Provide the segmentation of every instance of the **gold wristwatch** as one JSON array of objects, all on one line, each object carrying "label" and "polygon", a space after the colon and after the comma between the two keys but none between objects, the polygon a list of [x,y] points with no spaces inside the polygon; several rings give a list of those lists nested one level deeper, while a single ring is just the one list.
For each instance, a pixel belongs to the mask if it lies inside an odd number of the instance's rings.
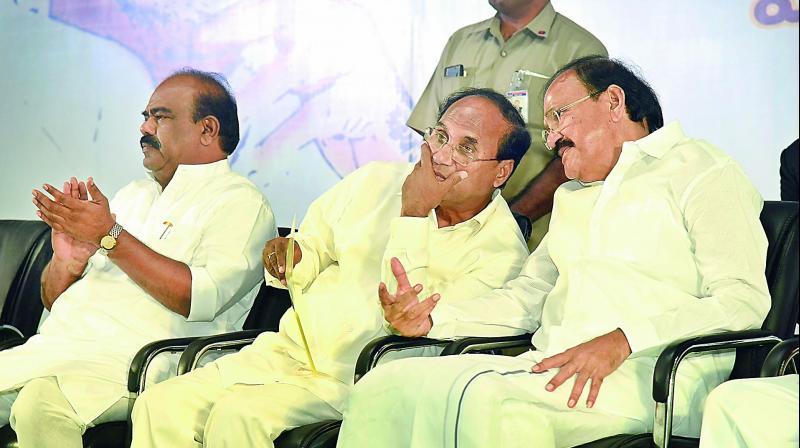
[{"label": "gold wristwatch", "polygon": [[111,229],[109,230],[108,234],[102,237],[99,244],[101,249],[99,249],[102,254],[106,255],[115,248],[117,244],[117,240],[123,229],[122,226],[115,222]]}]

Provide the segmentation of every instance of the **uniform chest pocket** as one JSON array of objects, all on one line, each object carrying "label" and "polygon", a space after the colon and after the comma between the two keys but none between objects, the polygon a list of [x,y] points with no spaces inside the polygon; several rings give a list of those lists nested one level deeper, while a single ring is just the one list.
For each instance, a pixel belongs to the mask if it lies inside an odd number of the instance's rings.
[{"label": "uniform chest pocket", "polygon": [[150,247],[160,254],[177,261],[187,263],[193,258],[194,254],[200,243],[200,238],[202,235],[202,230],[199,226],[189,223],[178,223],[159,231]]},{"label": "uniform chest pocket", "polygon": [[[439,75],[441,77],[441,81],[444,93],[449,96],[452,93],[473,86],[474,74],[474,69],[470,67],[463,67],[463,74],[459,75],[456,73],[461,71],[455,67],[459,65],[457,64],[445,68]],[[450,76],[445,76],[445,73],[450,74]]]}]

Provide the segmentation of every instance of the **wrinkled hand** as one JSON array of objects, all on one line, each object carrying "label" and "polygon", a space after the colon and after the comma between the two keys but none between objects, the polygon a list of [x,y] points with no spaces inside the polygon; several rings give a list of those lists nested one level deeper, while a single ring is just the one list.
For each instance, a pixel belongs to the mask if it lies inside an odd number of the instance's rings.
[{"label": "wrinkled hand", "polygon": [[[262,253],[263,262],[266,269],[270,275],[279,280],[283,285],[287,285],[285,277],[286,256],[289,238],[283,237],[279,237],[271,240],[266,243]],[[294,264],[295,266],[302,260],[302,252],[297,242],[294,242]]]},{"label": "wrinkled hand", "polygon": [[405,180],[402,189],[402,201],[401,216],[426,217],[432,209],[436,208],[451,189],[468,175],[466,171],[456,171],[443,180],[439,182],[434,171],[431,150],[427,143],[422,143],[420,160]]},{"label": "wrinkled hand", "polygon": [[385,283],[381,282],[378,290],[379,296],[384,312],[384,318],[390,325],[402,335],[409,337],[426,336],[432,327],[432,320],[430,315],[440,298],[440,294],[434,294],[422,301],[418,301],[418,295],[423,289],[422,285],[418,284],[411,288],[403,264],[396,258],[391,258],[391,267],[398,284],[398,288],[394,295],[389,293]]},{"label": "wrinkled hand", "polygon": [[591,380],[591,387],[586,401],[587,407],[593,407],[604,379],[619,367],[631,353],[628,341],[621,329],[617,329],[611,332],[576,346],[562,353],[545,359],[533,366],[532,371],[538,373],[558,367],[559,371],[546,386],[546,390],[553,391],[572,376],[577,375],[576,379],[568,401],[568,406],[571,408],[575,406],[588,380]]},{"label": "wrinkled hand", "polygon": [[96,251],[100,240],[114,224],[115,220],[110,211],[107,198],[102,194],[91,177],[86,183],[79,182],[74,177],[64,183],[63,192],[49,184],[43,186],[44,190],[51,195],[52,199],[38,190],[33,190],[33,202],[37,208],[37,216],[49,225],[53,230],[53,251],[64,260],[84,261]]}]

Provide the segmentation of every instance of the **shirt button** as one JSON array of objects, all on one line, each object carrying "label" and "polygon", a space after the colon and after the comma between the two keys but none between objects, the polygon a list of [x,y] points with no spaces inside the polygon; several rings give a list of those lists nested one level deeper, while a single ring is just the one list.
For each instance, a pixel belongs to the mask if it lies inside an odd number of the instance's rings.
[{"label": "shirt button", "polygon": [[502,50],[500,54],[502,57],[506,57],[507,56],[507,52],[504,50],[503,51]]}]

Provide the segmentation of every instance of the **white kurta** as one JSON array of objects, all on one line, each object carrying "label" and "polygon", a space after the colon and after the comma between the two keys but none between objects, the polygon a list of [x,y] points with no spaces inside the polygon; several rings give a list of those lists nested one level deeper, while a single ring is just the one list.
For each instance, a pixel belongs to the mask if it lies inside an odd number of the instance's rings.
[{"label": "white kurta", "polygon": [[[587,414],[601,412],[640,422],[639,429],[652,428],[652,401],[650,394],[653,367],[660,348],[678,338],[717,331],[759,328],[771,305],[764,273],[767,243],[759,218],[763,200],[734,161],[708,143],[686,137],[676,121],[646,137],[623,145],[621,157],[605,181],[586,185],[572,181],[557,190],[549,234],[523,267],[520,276],[499,289],[467,302],[440,305],[432,312],[434,327],[428,336],[436,338],[476,335],[503,335],[535,331],[532,341],[537,350],[524,355],[513,368],[529,369],[533,363],[621,327],[633,351],[629,359],[605,381],[593,411],[567,409],[565,396],[561,405],[533,406],[532,412],[554,411],[550,418],[568,425],[551,433],[559,446],[558,434],[599,434],[613,428],[605,422],[594,428]],[[451,385],[490,363],[475,357],[471,366],[457,359],[403,361],[409,382],[400,377],[401,371],[388,373],[356,387],[340,442],[345,446],[359,446],[359,441],[371,440],[376,446],[409,446],[413,432],[396,421],[386,421],[400,430],[394,431],[368,415],[383,415],[376,409],[391,406],[420,391],[418,382],[435,381],[418,376],[436,362],[436,383],[444,396],[430,398],[408,421],[432,423],[452,432],[436,415],[452,411],[462,392]],[[707,393],[729,375],[734,353],[723,353],[688,360],[679,370],[674,427],[678,434],[698,436],[701,406]],[[556,369],[546,374],[529,376],[529,385],[520,387],[545,393],[543,386]],[[402,383],[404,390],[378,392],[378,378],[385,384]],[[499,423],[479,418],[471,430],[480,432]],[[499,378],[482,378],[479,382],[503,381]],[[554,415],[567,412],[562,422]],[[571,381],[557,389],[571,389]],[[425,387],[426,395],[437,388]]]},{"label": "white kurta", "polygon": [[17,388],[32,378],[55,375],[64,394],[83,420],[88,423],[126,394],[127,374],[131,359],[142,346],[152,341],[166,338],[212,334],[240,329],[260,286],[262,267],[261,252],[264,242],[277,234],[271,208],[263,196],[250,181],[231,171],[227,160],[204,165],[181,165],[164,191],[152,178],[135,181],[120,190],[111,202],[111,209],[119,223],[130,233],[156,252],[189,265],[192,277],[190,316],[186,318],[171,311],[151,297],[105,256],[99,253],[92,256],[83,276],[59,296],[39,332],[23,345],[0,353],[0,391]]},{"label": "white kurta", "polygon": [[711,392],[705,405],[700,442],[700,448],[736,448],[797,448],[800,441],[800,432],[798,428],[798,410],[800,391],[797,374],[776,377],[743,379],[725,382]]},{"label": "white kurta", "polygon": [[406,268],[411,282],[426,285],[421,297],[437,292],[442,295],[441,303],[460,301],[489,291],[516,276],[527,255],[527,248],[518,226],[502,196],[496,193],[486,208],[473,218],[451,227],[439,228],[434,211],[426,218],[400,217],[402,184],[412,168],[412,164],[372,163],[354,172],[325,193],[310,206],[297,236],[304,257],[294,270],[294,280],[303,294],[295,300],[316,366],[323,375],[311,376],[293,310],[289,310],[282,318],[279,332],[261,334],[251,346],[216,361],[225,384],[262,384],[272,382],[291,384],[305,388],[339,410],[353,381],[355,362],[362,348],[371,340],[385,334],[382,311],[377,294],[378,282],[385,281],[392,292],[396,284],[389,265],[390,257],[398,257]]}]

